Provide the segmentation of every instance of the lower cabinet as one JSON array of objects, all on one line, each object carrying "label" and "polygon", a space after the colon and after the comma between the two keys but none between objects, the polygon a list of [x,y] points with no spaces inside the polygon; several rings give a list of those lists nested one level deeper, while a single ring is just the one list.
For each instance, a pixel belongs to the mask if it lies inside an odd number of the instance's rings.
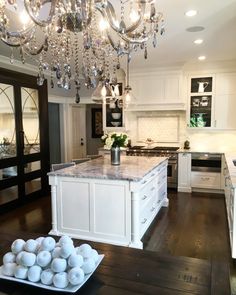
[{"label": "lower cabinet", "polygon": [[207,172],[202,172],[192,171],[191,174],[191,184],[192,188],[196,188],[217,189],[221,189],[221,173]]},{"label": "lower cabinet", "polygon": [[52,229],[49,234],[61,235],[67,234],[72,237],[86,240],[95,241],[138,248],[143,248],[141,239],[162,206],[168,206],[167,191],[167,160],[166,160],[143,177],[141,181],[134,181],[103,179],[90,179],[73,177],[57,176],[50,176],[49,181],[52,188]]},{"label": "lower cabinet", "polygon": [[236,198],[236,191],[232,184],[231,180],[227,166],[227,164],[225,164],[224,171],[224,178],[225,182],[224,183],[225,199],[226,209],[228,224],[229,234],[231,249],[232,257],[236,259],[236,217],[236,211],[235,213],[236,208],[234,205]]},{"label": "lower cabinet", "polygon": [[181,192],[191,192],[191,153],[185,152],[178,154],[178,191]]}]

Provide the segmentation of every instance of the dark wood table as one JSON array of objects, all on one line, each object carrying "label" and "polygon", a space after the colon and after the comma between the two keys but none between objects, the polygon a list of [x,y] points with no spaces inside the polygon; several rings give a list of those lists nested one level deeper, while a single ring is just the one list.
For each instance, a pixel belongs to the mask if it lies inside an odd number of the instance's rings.
[{"label": "dark wood table", "polygon": [[[164,255],[154,252],[139,250],[123,247],[114,246],[106,244],[89,242],[92,247],[98,250],[99,254],[105,254],[105,257],[93,275],[77,293],[86,295],[95,294],[123,295],[138,294],[151,294],[166,295],[173,294],[178,295],[193,294],[206,295],[204,294],[220,295],[218,294],[226,295],[230,294],[229,267],[227,263],[222,262],[202,260],[193,258]],[[0,280],[0,294],[31,294],[63,294],[64,292],[49,291],[23,284],[4,280]],[[22,238],[25,240],[38,237],[40,235],[25,233],[20,233],[16,234],[8,233],[0,233],[0,257],[2,265],[2,256],[10,250],[10,246],[13,241],[18,238]],[[84,241],[74,240],[76,245],[79,245]]]}]

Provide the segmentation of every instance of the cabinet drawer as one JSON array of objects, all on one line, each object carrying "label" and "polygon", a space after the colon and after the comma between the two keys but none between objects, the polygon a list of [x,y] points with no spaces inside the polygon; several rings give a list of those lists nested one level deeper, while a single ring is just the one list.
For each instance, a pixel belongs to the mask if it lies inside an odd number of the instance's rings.
[{"label": "cabinet drawer", "polygon": [[221,177],[220,173],[208,172],[209,173],[195,172],[195,171],[191,173],[191,185],[192,187],[205,188],[215,189],[219,189],[221,188],[220,183]]},{"label": "cabinet drawer", "polygon": [[157,206],[156,199],[154,196],[152,197],[151,197],[144,207],[140,210],[140,217],[139,215],[140,224],[139,222],[140,228],[140,233],[142,233],[145,228],[150,224],[150,218],[151,220],[156,211]]},{"label": "cabinet drawer", "polygon": [[165,167],[163,167],[160,171],[158,175],[157,185],[160,186],[164,183],[168,182],[167,181],[167,168]]},{"label": "cabinet drawer", "polygon": [[158,190],[158,195],[157,202],[158,206],[165,197],[166,197],[167,193],[167,186],[164,182]]},{"label": "cabinet drawer", "polygon": [[156,179],[154,179],[150,181],[141,189],[140,194],[140,208],[142,208],[155,194],[157,190],[156,187]]}]

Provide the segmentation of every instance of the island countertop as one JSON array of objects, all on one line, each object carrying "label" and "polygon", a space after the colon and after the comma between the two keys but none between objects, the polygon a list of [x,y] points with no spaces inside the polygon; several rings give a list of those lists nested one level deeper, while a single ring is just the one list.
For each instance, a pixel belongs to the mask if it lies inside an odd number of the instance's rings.
[{"label": "island countertop", "polygon": [[121,156],[121,162],[119,166],[111,165],[110,155],[106,156],[102,157],[66,168],[55,171],[48,173],[48,176],[70,177],[83,178],[114,179],[115,180],[140,181],[146,175],[154,169],[169,158],[163,157],[147,157],[125,156]]}]

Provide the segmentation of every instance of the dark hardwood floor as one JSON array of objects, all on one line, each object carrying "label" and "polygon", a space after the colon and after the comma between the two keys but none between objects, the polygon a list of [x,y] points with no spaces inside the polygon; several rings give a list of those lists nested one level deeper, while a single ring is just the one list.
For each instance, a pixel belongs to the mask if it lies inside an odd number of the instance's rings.
[{"label": "dark hardwood floor", "polygon": [[[230,255],[230,248],[224,199],[223,195],[200,193],[177,193],[174,191],[168,191],[170,203],[168,208],[162,208],[148,231],[143,238],[144,245],[144,249],[177,256],[184,256],[209,260],[214,259],[221,261],[228,261],[230,264],[232,294],[236,294],[236,265]],[[51,210],[50,195],[36,200],[28,204],[0,216],[0,232],[30,232],[47,234],[51,228]]]}]

